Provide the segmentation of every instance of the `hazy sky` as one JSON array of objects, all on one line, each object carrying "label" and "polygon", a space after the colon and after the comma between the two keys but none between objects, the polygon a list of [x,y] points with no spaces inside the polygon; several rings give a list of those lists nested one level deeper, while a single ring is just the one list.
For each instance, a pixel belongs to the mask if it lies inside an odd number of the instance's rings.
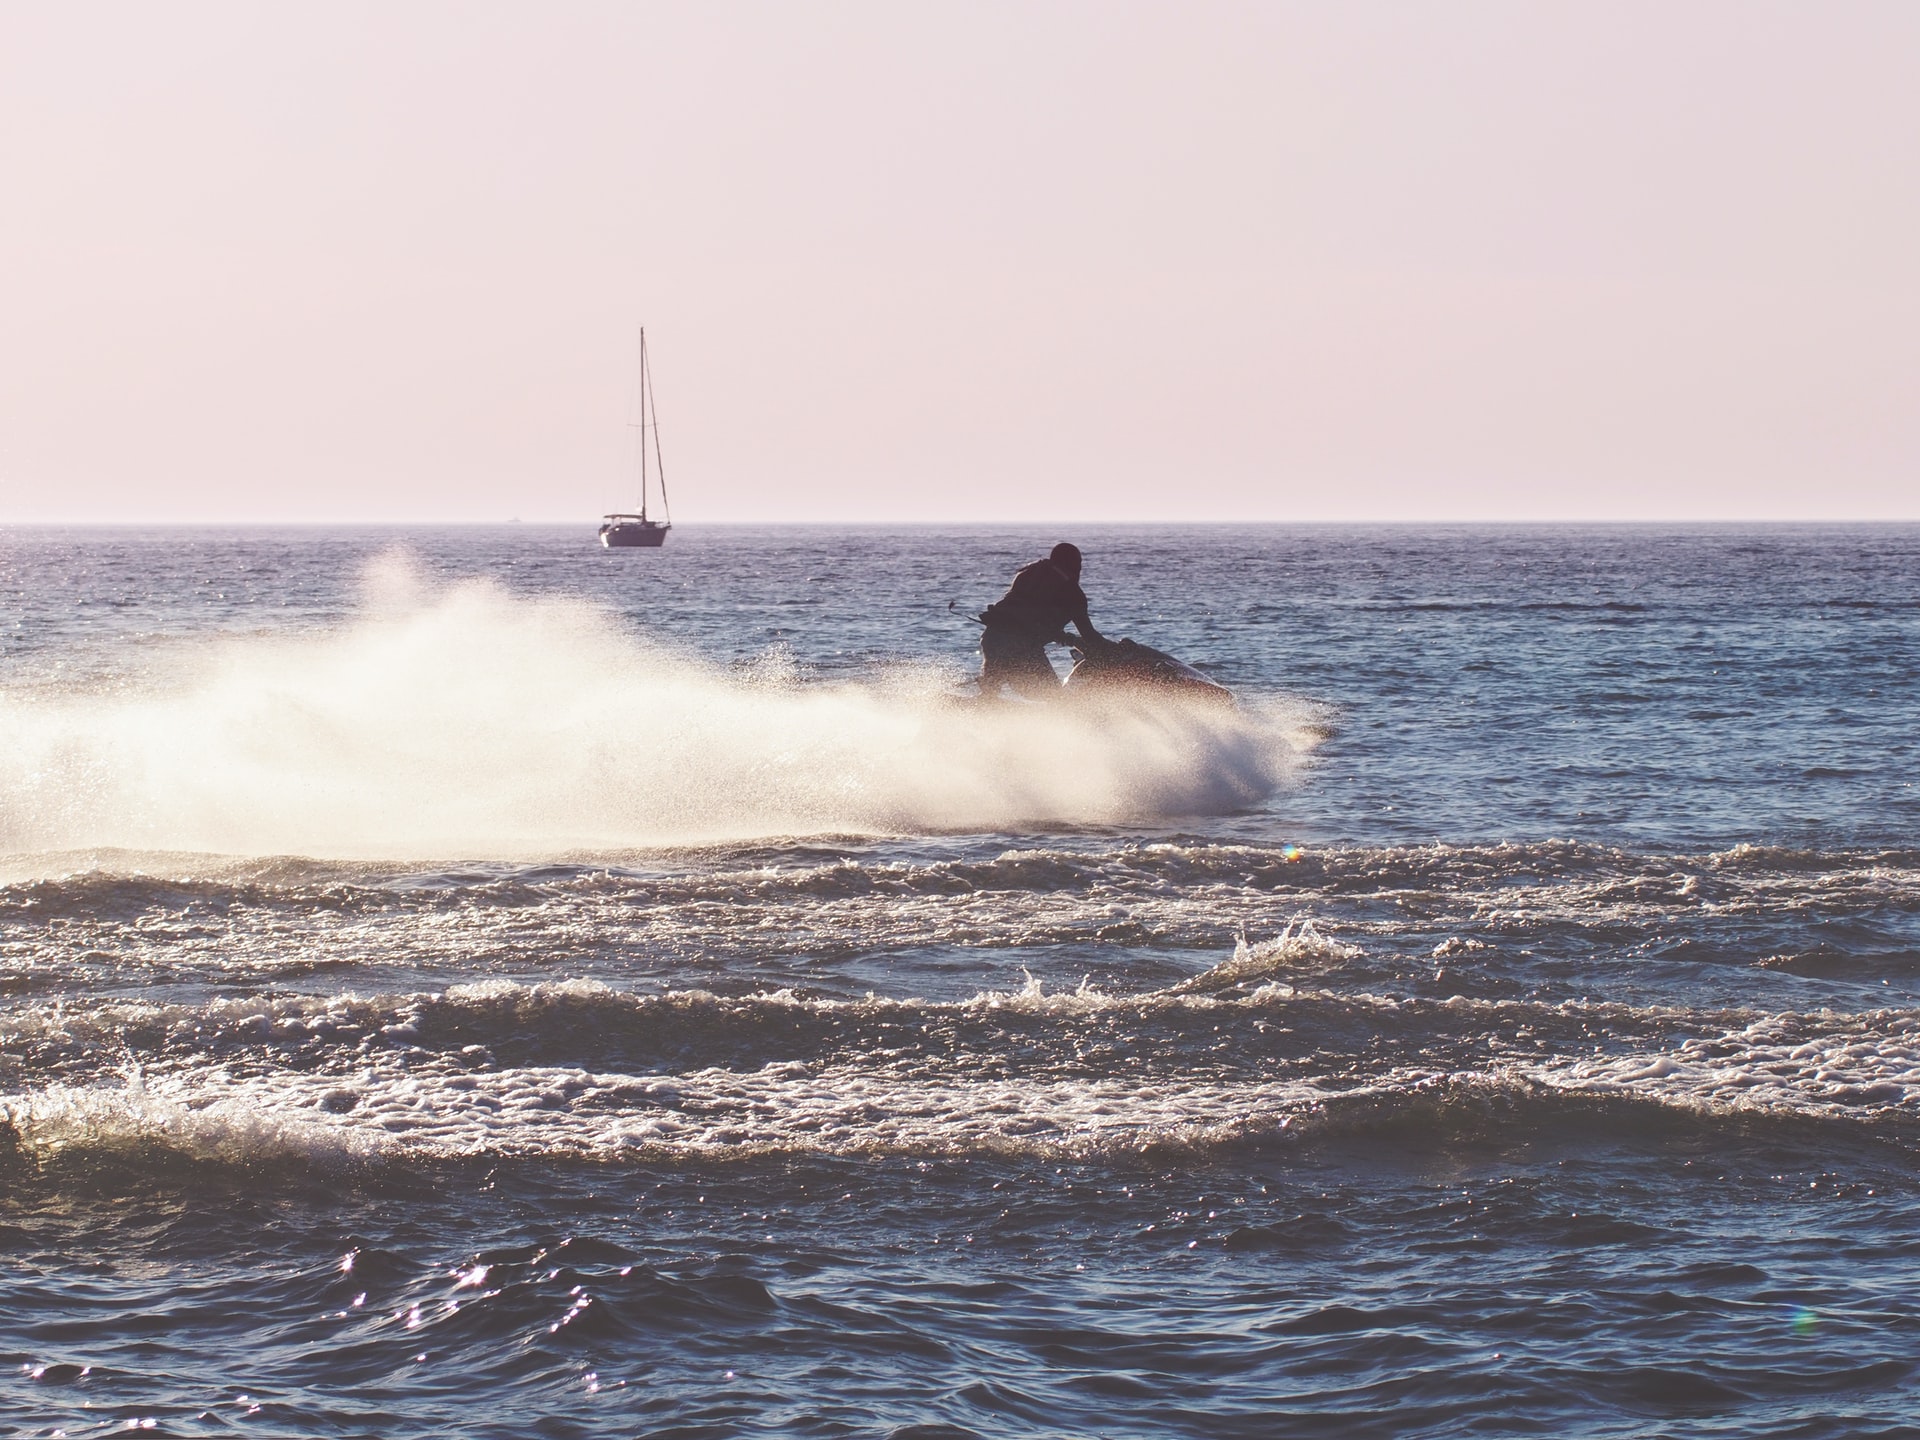
[{"label": "hazy sky", "polygon": [[676,520],[1920,518],[1920,4],[1679,0],[967,3],[526,3],[0,0],[0,519],[581,519],[634,502],[627,422],[635,325],[647,325]]}]

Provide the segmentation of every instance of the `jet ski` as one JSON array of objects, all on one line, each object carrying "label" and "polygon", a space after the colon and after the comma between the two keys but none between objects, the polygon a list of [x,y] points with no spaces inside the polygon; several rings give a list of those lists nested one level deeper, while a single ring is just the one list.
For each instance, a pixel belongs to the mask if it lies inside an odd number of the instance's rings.
[{"label": "jet ski", "polygon": [[1076,661],[1065,683],[1065,693],[1071,697],[1111,699],[1142,698],[1173,699],[1229,708],[1235,703],[1231,692],[1191,666],[1162,651],[1128,639],[1109,640],[1102,637],[1096,640],[1077,639],[1072,652]]}]

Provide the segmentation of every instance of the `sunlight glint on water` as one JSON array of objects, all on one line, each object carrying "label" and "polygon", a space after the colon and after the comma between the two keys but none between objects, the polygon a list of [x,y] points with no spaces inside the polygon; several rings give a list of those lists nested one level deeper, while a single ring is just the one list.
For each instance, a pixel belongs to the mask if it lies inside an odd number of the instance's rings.
[{"label": "sunlight glint on water", "polygon": [[[660,553],[607,555],[583,531],[14,533],[0,537],[0,1355],[0,1418],[22,1433],[445,1434],[738,1434],[1218,1436],[1536,1433],[1805,1436],[1897,1433],[1917,1412],[1907,1335],[1920,1097],[1919,531],[1642,530],[728,531],[685,526]],[[1096,621],[1193,661],[1241,696],[1234,715],[1002,713],[952,703],[971,665],[968,611],[1057,538],[1082,544]]]}]

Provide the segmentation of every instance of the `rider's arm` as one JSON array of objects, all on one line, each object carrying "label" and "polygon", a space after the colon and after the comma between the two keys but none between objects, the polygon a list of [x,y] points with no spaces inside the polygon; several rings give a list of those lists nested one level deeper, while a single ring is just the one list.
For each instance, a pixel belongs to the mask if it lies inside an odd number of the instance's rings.
[{"label": "rider's arm", "polygon": [[1081,637],[1089,641],[1098,641],[1102,638],[1092,624],[1088,614],[1088,606],[1083,593],[1077,598],[1077,609],[1071,620]]}]

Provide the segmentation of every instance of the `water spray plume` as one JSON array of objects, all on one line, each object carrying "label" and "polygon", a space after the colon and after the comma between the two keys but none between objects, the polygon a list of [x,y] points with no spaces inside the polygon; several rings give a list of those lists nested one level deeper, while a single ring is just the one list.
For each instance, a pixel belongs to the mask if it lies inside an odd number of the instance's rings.
[{"label": "water spray plume", "polygon": [[949,674],[927,665],[866,683],[805,684],[776,659],[743,672],[727,670],[634,635],[608,614],[566,599],[516,596],[485,582],[434,589],[391,556],[370,567],[358,616],[335,631],[225,640],[153,659],[142,672],[78,690],[0,692],[0,848],[17,874],[59,854],[92,850],[381,859],[519,858],[823,833],[907,833],[1117,823],[1232,808],[1260,798],[1283,778],[1293,753],[1278,727],[1255,715],[1159,710],[1097,716],[1036,707],[954,707]]}]

